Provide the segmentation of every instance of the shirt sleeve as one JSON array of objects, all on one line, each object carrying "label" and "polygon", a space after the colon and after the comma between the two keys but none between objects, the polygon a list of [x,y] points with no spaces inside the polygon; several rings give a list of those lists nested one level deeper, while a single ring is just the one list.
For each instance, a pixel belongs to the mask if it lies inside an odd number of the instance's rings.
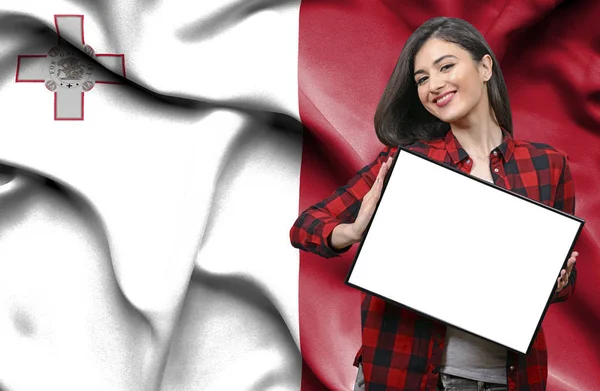
[{"label": "shirt sleeve", "polygon": [[[554,204],[554,208],[569,214],[574,215],[575,213],[575,194],[573,181],[570,169],[568,163],[568,159],[565,154],[561,175],[556,188],[556,192]],[[576,265],[574,265],[567,285],[559,292],[555,292],[552,299],[552,303],[564,302],[574,293],[576,285],[577,275]]]},{"label": "shirt sleeve", "polygon": [[301,213],[290,229],[290,236],[291,244],[296,248],[315,253],[325,258],[336,257],[349,250],[351,246],[337,250],[332,247],[330,241],[330,235],[336,226],[343,223],[353,223],[358,215],[363,198],[373,185],[380,168],[390,155],[394,156],[397,151],[397,147],[386,147],[378,155],[374,161],[360,170],[356,175],[351,178],[347,184],[336,189],[330,196],[311,206]]}]

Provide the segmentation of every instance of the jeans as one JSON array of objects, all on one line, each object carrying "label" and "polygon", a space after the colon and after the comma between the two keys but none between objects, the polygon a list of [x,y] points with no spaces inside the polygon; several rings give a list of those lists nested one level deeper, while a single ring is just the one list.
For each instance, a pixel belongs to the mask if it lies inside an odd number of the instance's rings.
[{"label": "jeans", "polygon": [[507,391],[508,389],[506,385],[489,383],[467,379],[445,374],[440,372],[438,384],[438,390],[451,391]]},{"label": "jeans", "polygon": [[[486,383],[484,382],[461,378],[441,373],[439,376],[438,390],[443,391],[507,391],[508,389],[506,385]],[[365,391],[365,386],[364,377],[361,364],[359,364],[357,376],[354,387],[354,391]]]}]

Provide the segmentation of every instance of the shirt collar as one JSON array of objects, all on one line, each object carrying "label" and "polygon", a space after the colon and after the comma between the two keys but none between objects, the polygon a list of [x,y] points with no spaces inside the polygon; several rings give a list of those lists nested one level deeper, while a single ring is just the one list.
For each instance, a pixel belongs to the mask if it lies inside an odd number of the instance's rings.
[{"label": "shirt collar", "polygon": [[[463,149],[458,140],[450,129],[444,138],[444,142],[446,149],[450,156],[454,164],[457,164],[468,157],[467,152]],[[510,133],[503,128],[502,127],[503,139],[500,145],[496,148],[503,157],[504,162],[508,162],[512,156],[514,149],[514,141]]]},{"label": "shirt collar", "polygon": [[506,164],[509,161],[513,154],[515,145],[514,140],[510,133],[503,128],[502,127],[503,136],[503,140],[501,144],[497,148],[502,155]]}]

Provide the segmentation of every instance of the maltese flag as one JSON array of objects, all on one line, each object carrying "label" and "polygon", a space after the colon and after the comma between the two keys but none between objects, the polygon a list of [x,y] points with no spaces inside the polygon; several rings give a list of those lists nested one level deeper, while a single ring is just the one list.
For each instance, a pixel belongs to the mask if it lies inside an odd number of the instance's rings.
[{"label": "maltese flag", "polygon": [[[600,273],[599,215],[600,171],[600,29],[600,5],[594,1],[521,1],[436,0],[421,2],[225,0],[177,1],[2,0],[0,14],[0,389],[8,391],[51,390],[299,390],[353,390],[356,368],[351,364],[360,345],[360,293],[343,283],[355,250],[330,261],[296,250],[290,245],[289,230],[300,211],[329,195],[383,149],[373,130],[374,110],[406,39],[422,22],[437,15],[466,18],[483,33],[500,60],[509,89],[516,137],[550,144],[568,153],[577,192],[577,214],[588,221],[579,242],[578,292],[565,304],[553,305],[544,322],[549,348],[549,388],[556,390],[592,389],[597,385],[600,314],[598,277]],[[499,240],[510,240],[510,233],[499,233]]]}]

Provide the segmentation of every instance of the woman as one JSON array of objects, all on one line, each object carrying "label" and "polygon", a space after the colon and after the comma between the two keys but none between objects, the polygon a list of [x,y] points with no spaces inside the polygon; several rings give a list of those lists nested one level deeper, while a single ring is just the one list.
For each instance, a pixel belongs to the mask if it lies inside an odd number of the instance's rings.
[{"label": "woman", "polygon": [[[339,188],[329,197],[305,210],[297,219],[290,232],[292,246],[328,258],[338,256],[360,241],[381,194],[384,179],[399,145],[472,175],[570,214],[574,214],[575,200],[573,183],[566,156],[548,145],[515,140],[506,85],[494,54],[481,34],[468,22],[455,18],[434,18],[421,25],[407,41],[376,110],[375,129],[379,140],[386,145],[375,161],[362,169],[344,186]],[[360,368],[355,388],[371,390],[426,390],[436,389],[483,390],[545,390],[547,375],[547,355],[544,333],[540,330],[528,356],[519,356],[498,345],[458,330],[367,294],[363,293],[362,312],[362,345],[354,364]],[[552,303],[566,300],[575,289],[577,252],[573,252],[558,280]],[[490,234],[506,235],[495,231],[493,221],[489,225]],[[448,222],[449,229],[465,229],[456,224]]]}]

